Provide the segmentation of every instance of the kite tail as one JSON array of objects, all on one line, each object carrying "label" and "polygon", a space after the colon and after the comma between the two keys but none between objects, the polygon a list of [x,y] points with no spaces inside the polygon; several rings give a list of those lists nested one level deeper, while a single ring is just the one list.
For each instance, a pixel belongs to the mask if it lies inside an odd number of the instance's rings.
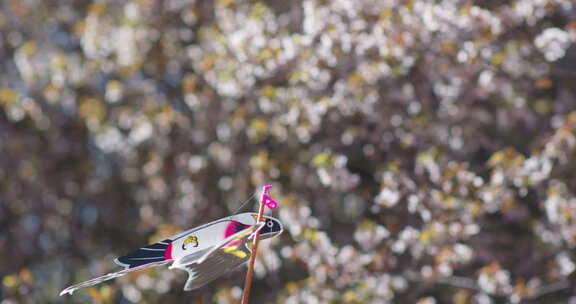
[{"label": "kite tail", "polygon": [[63,290],[60,294],[60,296],[67,294],[72,294],[76,290],[81,288],[95,285],[105,281],[109,280],[126,275],[126,274],[142,270],[151,267],[156,266],[160,266],[165,264],[170,263],[170,260],[166,261],[162,261],[149,263],[137,267],[131,268],[127,268],[123,270],[116,272],[107,274],[84,282],[70,286]]},{"label": "kite tail", "polygon": [[115,259],[114,261],[115,263],[128,269],[152,263],[169,260],[172,260],[172,240],[167,239],[160,242],[145,246],[130,253],[124,256]]}]

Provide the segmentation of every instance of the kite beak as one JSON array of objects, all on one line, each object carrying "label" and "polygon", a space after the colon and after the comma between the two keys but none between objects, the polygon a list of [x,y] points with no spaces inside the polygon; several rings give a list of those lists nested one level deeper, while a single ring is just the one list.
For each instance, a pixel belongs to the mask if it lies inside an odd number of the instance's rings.
[{"label": "kite beak", "polygon": [[282,223],[277,219],[271,217],[265,216],[266,220],[264,226],[260,231],[260,235],[262,239],[265,239],[274,237],[282,233],[284,229]]}]

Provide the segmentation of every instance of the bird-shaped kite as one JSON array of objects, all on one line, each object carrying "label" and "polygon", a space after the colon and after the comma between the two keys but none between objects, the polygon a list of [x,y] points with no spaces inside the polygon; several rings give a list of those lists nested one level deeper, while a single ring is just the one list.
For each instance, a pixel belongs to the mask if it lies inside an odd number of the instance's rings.
[{"label": "bird-shaped kite", "polygon": [[[247,247],[248,241],[257,234],[261,240],[277,236],[284,230],[280,220],[267,216],[262,216],[259,221],[259,213],[242,213],[217,220],[181,233],[159,242],[138,249],[124,256],[115,259],[115,263],[126,268],[123,270],[107,274],[66,288],[59,295],[71,294],[77,289],[93,285],[137,271],[143,270],[151,267],[165,265],[171,263],[170,269],[181,269],[187,271],[189,275],[184,290],[188,291],[199,288],[248,261],[251,255],[251,250]],[[263,192],[263,199],[265,204],[270,207],[276,207],[277,203]]]}]

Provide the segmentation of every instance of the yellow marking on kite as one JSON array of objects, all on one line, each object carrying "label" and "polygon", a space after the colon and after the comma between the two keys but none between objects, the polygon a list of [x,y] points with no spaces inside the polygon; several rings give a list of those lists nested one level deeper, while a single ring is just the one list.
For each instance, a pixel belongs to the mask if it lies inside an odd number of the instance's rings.
[{"label": "yellow marking on kite", "polygon": [[186,250],[186,245],[191,244],[193,244],[193,247],[198,247],[199,244],[198,239],[196,236],[193,236],[189,237],[183,242],[182,247],[183,250]]},{"label": "yellow marking on kite", "polygon": [[[258,222],[258,215],[251,215],[256,222]],[[263,215],[260,219],[260,222],[264,222],[266,219]]]},{"label": "yellow marking on kite", "polygon": [[226,253],[231,254],[241,259],[246,258],[247,256],[247,254],[243,251],[237,249],[237,246],[232,246],[234,247],[229,247],[223,248],[223,251]]}]

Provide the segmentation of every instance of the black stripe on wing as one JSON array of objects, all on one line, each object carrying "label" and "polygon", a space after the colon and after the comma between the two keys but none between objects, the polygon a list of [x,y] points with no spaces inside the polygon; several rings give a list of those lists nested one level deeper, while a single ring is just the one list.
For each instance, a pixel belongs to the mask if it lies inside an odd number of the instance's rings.
[{"label": "black stripe on wing", "polygon": [[132,268],[144,265],[149,263],[162,261],[165,260],[165,252],[172,240],[166,238],[166,240],[143,247],[131,252],[128,254],[115,259],[115,263],[121,266],[128,268]]}]

